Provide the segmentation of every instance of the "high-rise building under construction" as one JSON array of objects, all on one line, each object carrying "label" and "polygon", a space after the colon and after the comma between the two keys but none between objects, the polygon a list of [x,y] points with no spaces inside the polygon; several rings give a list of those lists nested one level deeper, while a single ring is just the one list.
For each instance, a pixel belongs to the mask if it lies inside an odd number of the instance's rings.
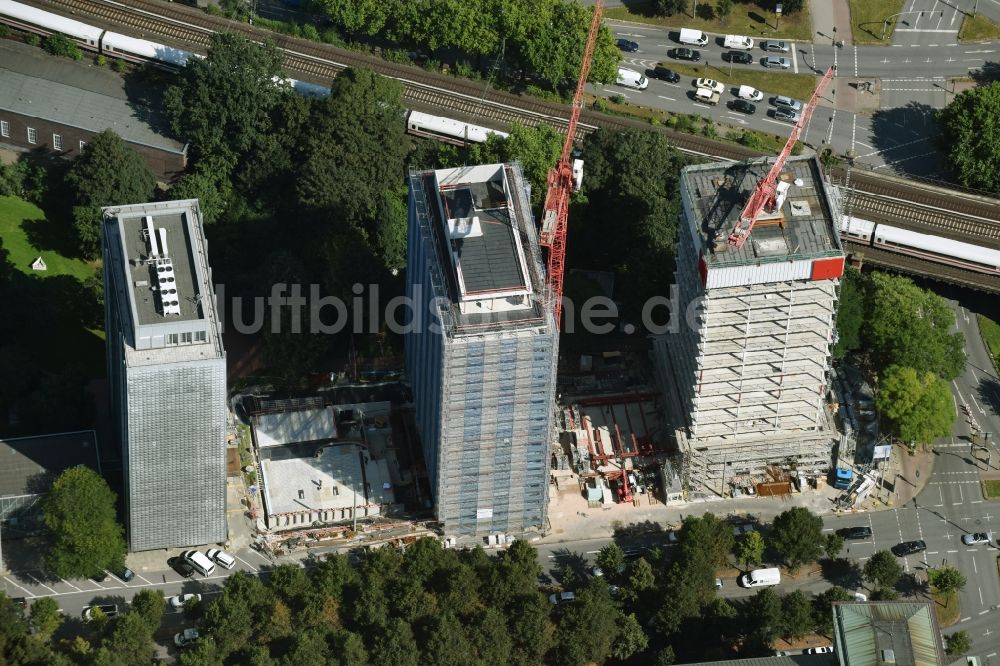
[{"label": "high-rise building under construction", "polygon": [[684,169],[680,184],[682,204],[675,278],[677,292],[674,331],[654,340],[657,373],[683,462],[682,479],[690,492],[726,495],[729,485],[744,486],[768,479],[779,468],[813,472],[829,468],[837,435],[825,405],[831,345],[835,340],[837,300],[845,260],[838,233],[839,205],[825,181],[819,160],[810,157],[787,159],[778,180],[776,206],[759,217],[747,242],[738,248],[726,243],[748,198],[772,165],[766,162],[692,165]]},{"label": "high-rise building under construction", "polygon": [[545,297],[545,283],[535,225],[530,209],[527,184],[518,164],[490,164],[409,174],[409,215],[407,285],[413,311],[405,341],[407,374],[413,389],[415,412],[437,516],[448,534],[522,533],[542,527],[545,521],[549,449],[553,424],[555,372],[558,338],[551,304]]}]

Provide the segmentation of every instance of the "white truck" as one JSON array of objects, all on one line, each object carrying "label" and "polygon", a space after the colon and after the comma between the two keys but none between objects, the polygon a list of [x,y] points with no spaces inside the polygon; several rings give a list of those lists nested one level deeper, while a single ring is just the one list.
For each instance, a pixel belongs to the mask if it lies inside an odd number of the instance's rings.
[{"label": "white truck", "polygon": [[754,45],[754,40],[748,36],[738,35],[726,35],[724,39],[724,45],[726,48],[748,50],[753,49]]},{"label": "white truck", "polygon": [[721,96],[719,92],[706,88],[697,88],[695,92],[695,102],[702,102],[713,106],[718,104],[721,98]]},{"label": "white truck", "polygon": [[683,44],[698,46],[707,46],[709,39],[707,34],[699,30],[683,28],[680,31],[679,42]]},{"label": "white truck", "polygon": [[740,580],[745,587],[761,587],[778,585],[781,578],[779,568],[766,568],[754,570],[742,576]]},{"label": "white truck", "polygon": [[645,76],[634,70],[623,68],[618,68],[617,73],[616,84],[640,90],[645,90],[648,86],[648,81]]}]

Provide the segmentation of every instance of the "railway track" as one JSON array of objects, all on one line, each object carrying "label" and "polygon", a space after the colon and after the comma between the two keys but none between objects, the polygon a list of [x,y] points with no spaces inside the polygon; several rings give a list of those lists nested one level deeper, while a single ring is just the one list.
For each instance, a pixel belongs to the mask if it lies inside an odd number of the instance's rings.
[{"label": "railway track", "polygon": [[1000,294],[1000,276],[984,274],[885,250],[854,242],[842,237],[845,251],[854,258],[863,258],[863,262],[872,264],[921,277],[928,277],[961,286],[991,293]]},{"label": "railway track", "polygon": [[[285,69],[291,76],[326,85],[345,67],[367,67],[404,83],[404,103],[410,108],[448,114],[482,124],[495,124],[502,130],[515,121],[528,125],[548,124],[564,130],[568,113],[567,106],[487,88],[481,83],[426,71],[414,66],[390,62],[372,55],[272,32],[202,12],[194,8],[158,0],[128,0],[128,5],[118,0],[33,0],[33,4],[134,34],[151,39],[174,42],[177,46],[206,53],[212,32],[233,31],[259,42],[270,40],[285,52]],[[1000,247],[1000,202],[855,170],[851,171],[852,213],[886,222],[909,225],[916,230],[953,237],[960,240],[979,239],[985,244]],[[738,160],[762,156],[759,152],[737,145],[657,127],[683,152],[710,158]],[[586,109],[581,114],[579,131],[584,134],[603,128],[615,130],[630,128],[652,129],[647,122],[611,116]],[[842,170],[833,169],[833,181],[843,180]]]}]

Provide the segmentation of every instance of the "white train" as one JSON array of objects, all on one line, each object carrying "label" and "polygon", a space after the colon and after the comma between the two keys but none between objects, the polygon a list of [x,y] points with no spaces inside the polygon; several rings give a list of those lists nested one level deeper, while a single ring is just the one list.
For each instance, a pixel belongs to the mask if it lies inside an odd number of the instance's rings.
[{"label": "white train", "polygon": [[841,235],[869,246],[918,257],[939,263],[956,266],[979,272],[1000,275],[1000,251],[972,244],[932,235],[920,233],[885,224],[880,224],[854,217],[842,216],[840,227]]},{"label": "white train", "polygon": [[487,127],[479,126],[448,118],[433,115],[417,111],[410,111],[407,117],[407,131],[413,135],[436,139],[459,145],[463,145],[469,142],[480,143],[485,142],[491,133],[503,138],[508,138],[508,133]]},{"label": "white train", "polygon": [[182,68],[194,54],[184,50],[102,29],[12,0],[0,0],[0,22],[24,30],[47,36],[58,32],[74,40],[80,47],[101,54],[136,62],[151,62],[170,69]]}]

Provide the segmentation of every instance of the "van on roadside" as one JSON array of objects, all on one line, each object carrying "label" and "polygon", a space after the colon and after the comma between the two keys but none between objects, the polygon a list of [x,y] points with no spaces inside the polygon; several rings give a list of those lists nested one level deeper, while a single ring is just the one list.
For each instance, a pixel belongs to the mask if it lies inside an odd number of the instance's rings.
[{"label": "van on roadside", "polygon": [[746,587],[761,587],[779,585],[781,578],[779,568],[766,568],[754,570],[744,575],[740,578],[742,584]]},{"label": "van on roadside", "polygon": [[211,576],[215,571],[215,564],[205,555],[199,551],[195,550],[182,552],[182,558],[192,566],[193,568],[204,576]]},{"label": "van on roadside", "polygon": [[681,28],[679,36],[679,42],[683,44],[699,46],[705,46],[708,44],[709,38],[707,34],[699,30]]},{"label": "van on roadside", "polygon": [[747,36],[739,35],[726,35],[724,38],[724,45],[726,48],[748,50],[753,49],[754,45],[753,39]]},{"label": "van on roadside", "polygon": [[637,71],[625,68],[618,68],[617,72],[616,84],[623,86],[640,90],[645,90],[648,86],[648,79]]}]

